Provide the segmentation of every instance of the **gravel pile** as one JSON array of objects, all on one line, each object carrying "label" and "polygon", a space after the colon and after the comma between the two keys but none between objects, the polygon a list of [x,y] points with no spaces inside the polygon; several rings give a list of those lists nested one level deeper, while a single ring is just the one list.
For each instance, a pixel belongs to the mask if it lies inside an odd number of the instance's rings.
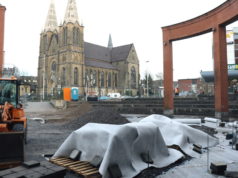
[{"label": "gravel pile", "polygon": [[109,108],[93,108],[88,112],[75,119],[73,119],[67,122],[63,125],[63,128],[73,130],[75,130],[83,126],[88,123],[98,123],[111,124],[115,124],[117,125],[129,123],[129,121],[124,117],[119,114],[115,109]]}]

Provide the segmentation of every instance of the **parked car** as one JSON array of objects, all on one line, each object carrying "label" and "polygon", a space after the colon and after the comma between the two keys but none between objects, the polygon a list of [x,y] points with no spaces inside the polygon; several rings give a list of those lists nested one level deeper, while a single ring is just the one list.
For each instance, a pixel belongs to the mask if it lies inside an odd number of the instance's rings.
[{"label": "parked car", "polygon": [[96,95],[88,95],[87,97],[87,101],[98,101],[98,96]]},{"label": "parked car", "polygon": [[124,100],[134,98],[131,96],[124,95],[126,96],[121,96],[121,99]]},{"label": "parked car", "polygon": [[121,97],[120,93],[108,93],[108,95],[107,96],[111,98],[119,98],[117,99],[121,98]]},{"label": "parked car", "polygon": [[106,101],[104,100],[109,100],[113,98],[106,96],[100,96],[99,99],[99,100],[103,101],[102,100]]}]

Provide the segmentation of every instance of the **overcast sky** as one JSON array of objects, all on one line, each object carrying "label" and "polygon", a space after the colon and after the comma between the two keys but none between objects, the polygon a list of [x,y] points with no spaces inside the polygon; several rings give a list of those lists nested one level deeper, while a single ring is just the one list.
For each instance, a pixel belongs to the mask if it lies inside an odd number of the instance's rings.
[{"label": "overcast sky", "polygon": [[[111,33],[114,47],[127,44],[134,43],[140,62],[140,70],[142,78],[147,70],[153,75],[163,72],[163,61],[162,32],[161,27],[169,25],[190,19],[209,11],[223,3],[226,0],[76,0],[80,20],[84,27],[84,40],[98,45],[107,46],[109,33]],[[22,71],[29,75],[37,75],[40,34],[44,27],[48,10],[50,4],[50,0],[0,0],[0,3],[6,7],[5,30],[5,64],[11,64],[16,66]],[[209,33],[205,35],[185,40],[179,41],[173,43],[174,71],[174,79],[200,77],[200,70],[213,70],[213,65],[211,49],[212,47],[212,35]],[[63,20],[68,0],[55,0],[56,11],[58,23],[63,22]]]}]

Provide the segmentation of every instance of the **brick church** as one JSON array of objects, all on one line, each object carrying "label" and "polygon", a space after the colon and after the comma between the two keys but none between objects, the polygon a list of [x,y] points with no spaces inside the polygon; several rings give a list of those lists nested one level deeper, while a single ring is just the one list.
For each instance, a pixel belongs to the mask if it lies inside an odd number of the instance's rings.
[{"label": "brick church", "polygon": [[48,96],[52,96],[58,91],[64,88],[78,87],[80,95],[91,94],[96,94],[100,96],[106,95],[111,92],[118,92],[124,95],[128,94],[137,95],[139,88],[139,82],[140,78],[139,69],[139,62],[134,45],[130,44],[116,47],[113,47],[111,35],[109,35],[108,46],[106,47],[90,43],[84,41],[84,26],[80,24],[77,9],[76,0],[68,0],[65,16],[62,24],[58,25],[55,9],[54,1],[52,0],[49,9],[44,29],[40,35],[40,45],[38,65],[38,91],[40,95]]}]

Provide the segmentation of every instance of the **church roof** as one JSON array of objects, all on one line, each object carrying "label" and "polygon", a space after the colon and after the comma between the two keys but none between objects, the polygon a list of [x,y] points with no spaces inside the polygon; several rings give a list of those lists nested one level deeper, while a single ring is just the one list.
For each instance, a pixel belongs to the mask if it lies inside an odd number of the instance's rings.
[{"label": "church roof", "polygon": [[117,47],[112,48],[111,53],[111,58],[112,62],[119,61],[127,59],[128,56],[130,51],[133,44],[127,44],[129,45],[125,45]]},{"label": "church roof", "polygon": [[120,61],[122,60],[126,60],[129,54],[131,48],[133,44],[126,45],[112,48],[112,49],[94,44],[86,42],[84,42],[84,48],[85,60],[85,64],[88,66],[99,67],[111,69],[116,69],[116,67],[112,66],[112,62]]},{"label": "church roof", "polygon": [[85,57],[88,58],[93,59],[97,59],[105,61],[112,62],[123,60],[126,60],[129,54],[131,48],[133,44],[125,45],[117,47],[112,48],[112,49],[94,44],[86,42],[84,42]]},{"label": "church roof", "polygon": [[87,58],[94,59],[98,59],[104,61],[111,62],[111,58],[110,49],[106,47],[101,46],[94,44],[86,42],[84,42],[84,49],[85,57]]},{"label": "church roof", "polygon": [[76,1],[74,0],[68,0],[68,2],[65,15],[64,20],[65,23],[71,22],[73,23],[78,22],[79,24],[79,19],[77,9]]},{"label": "church roof", "polygon": [[52,31],[57,30],[58,26],[57,23],[57,19],[55,9],[54,0],[51,0],[51,1],[47,17],[44,30],[47,31]]},{"label": "church roof", "polygon": [[88,66],[101,68],[112,69],[118,69],[115,67],[111,64],[107,62],[103,61],[96,60],[86,59],[85,61],[85,65]]}]

